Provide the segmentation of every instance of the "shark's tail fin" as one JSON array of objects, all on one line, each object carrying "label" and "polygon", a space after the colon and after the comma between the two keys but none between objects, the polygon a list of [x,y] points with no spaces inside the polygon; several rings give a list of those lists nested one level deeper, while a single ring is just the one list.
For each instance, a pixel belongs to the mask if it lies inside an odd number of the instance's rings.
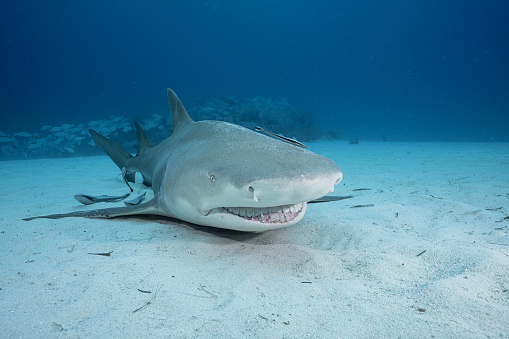
[{"label": "shark's tail fin", "polygon": [[[121,170],[127,167],[127,163],[129,159],[133,157],[133,156],[119,145],[111,140],[105,137],[90,129],[89,131],[93,138],[96,144],[98,144],[105,152],[114,162]],[[129,172],[125,174],[126,179],[130,182],[135,182],[135,173],[129,173]]]},{"label": "shark's tail fin", "polygon": [[147,150],[153,147],[153,146],[149,140],[147,135],[143,128],[136,122],[135,121],[136,137],[137,137],[138,149],[136,156],[138,156],[142,154]]}]

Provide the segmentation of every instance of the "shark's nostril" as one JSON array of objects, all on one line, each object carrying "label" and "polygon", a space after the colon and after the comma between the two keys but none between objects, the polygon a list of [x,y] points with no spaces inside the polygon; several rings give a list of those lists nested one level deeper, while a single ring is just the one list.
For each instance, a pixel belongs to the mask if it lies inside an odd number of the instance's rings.
[{"label": "shark's nostril", "polygon": [[257,195],[261,192],[257,191],[259,192],[255,193],[255,189],[251,186],[250,187],[249,185],[248,190],[252,195],[252,199],[255,201],[258,201],[259,199]]}]

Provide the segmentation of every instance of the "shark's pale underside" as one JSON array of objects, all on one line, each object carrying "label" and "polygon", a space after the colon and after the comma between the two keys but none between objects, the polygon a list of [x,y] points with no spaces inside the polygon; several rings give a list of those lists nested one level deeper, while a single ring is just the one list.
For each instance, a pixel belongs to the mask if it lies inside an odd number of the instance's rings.
[{"label": "shark's pale underside", "polygon": [[173,90],[167,89],[172,121],[172,135],[156,146],[152,146],[144,130],[136,123],[136,132],[139,150],[134,157],[119,145],[90,129],[94,139],[124,173],[127,180],[134,182],[136,171],[142,174],[144,184],[152,187],[155,196],[148,202],[134,206],[100,209],[35,217],[24,219],[44,218],[83,217],[109,218],[121,216],[149,214],[167,216],[200,225],[243,231],[261,231],[289,226],[301,220],[305,213],[307,204],[333,191],[342,178],[342,173],[332,160],[291,144],[280,141],[234,124],[218,121],[202,121],[194,122]]}]

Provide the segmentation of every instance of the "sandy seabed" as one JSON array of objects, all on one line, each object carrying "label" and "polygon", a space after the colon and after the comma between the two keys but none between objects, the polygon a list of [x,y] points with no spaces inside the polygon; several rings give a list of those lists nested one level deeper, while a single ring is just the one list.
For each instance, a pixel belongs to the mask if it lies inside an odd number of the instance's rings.
[{"label": "sandy seabed", "polygon": [[[509,143],[398,143],[364,142],[354,146],[342,141],[309,143],[309,149],[333,159],[344,173],[344,179],[336,188],[335,195],[355,195],[351,200],[309,205],[303,221],[291,227],[260,233],[244,233],[194,226],[161,218],[123,218],[108,220],[83,218],[20,220],[28,216],[116,206],[122,203],[81,206],[72,197],[77,193],[119,195],[127,191],[115,166],[107,156],[0,162],[0,326],[2,338],[147,338],[152,337],[209,338],[509,338]],[[147,191],[143,184],[135,184],[135,194]],[[110,252],[109,256],[91,255]]]}]

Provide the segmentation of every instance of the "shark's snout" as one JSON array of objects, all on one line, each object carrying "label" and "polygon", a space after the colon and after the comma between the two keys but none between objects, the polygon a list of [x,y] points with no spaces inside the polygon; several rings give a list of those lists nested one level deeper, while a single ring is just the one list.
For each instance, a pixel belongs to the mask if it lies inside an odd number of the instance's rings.
[{"label": "shark's snout", "polygon": [[247,197],[258,206],[270,206],[302,203],[319,198],[333,191],[335,186],[342,180],[342,172],[338,169],[332,173],[328,173],[312,176],[303,174],[298,177],[292,177],[281,179],[265,179],[249,183],[244,189],[247,193]]},{"label": "shark's snout", "polygon": [[[255,231],[284,227],[294,224],[302,219],[306,210],[307,202],[317,199],[334,190],[334,186],[342,180],[342,172],[337,167],[331,172],[324,171],[318,175],[302,174],[296,177],[278,178],[270,178],[253,181],[240,188],[231,185],[227,191],[223,191],[222,198],[209,201],[207,211],[203,214],[209,223],[219,224],[230,223],[230,228]],[[214,205],[221,201],[221,206]]]},{"label": "shark's snout", "polygon": [[337,176],[337,178],[334,185],[336,185],[340,183],[342,181],[343,177],[343,173],[339,170],[339,172]]}]

